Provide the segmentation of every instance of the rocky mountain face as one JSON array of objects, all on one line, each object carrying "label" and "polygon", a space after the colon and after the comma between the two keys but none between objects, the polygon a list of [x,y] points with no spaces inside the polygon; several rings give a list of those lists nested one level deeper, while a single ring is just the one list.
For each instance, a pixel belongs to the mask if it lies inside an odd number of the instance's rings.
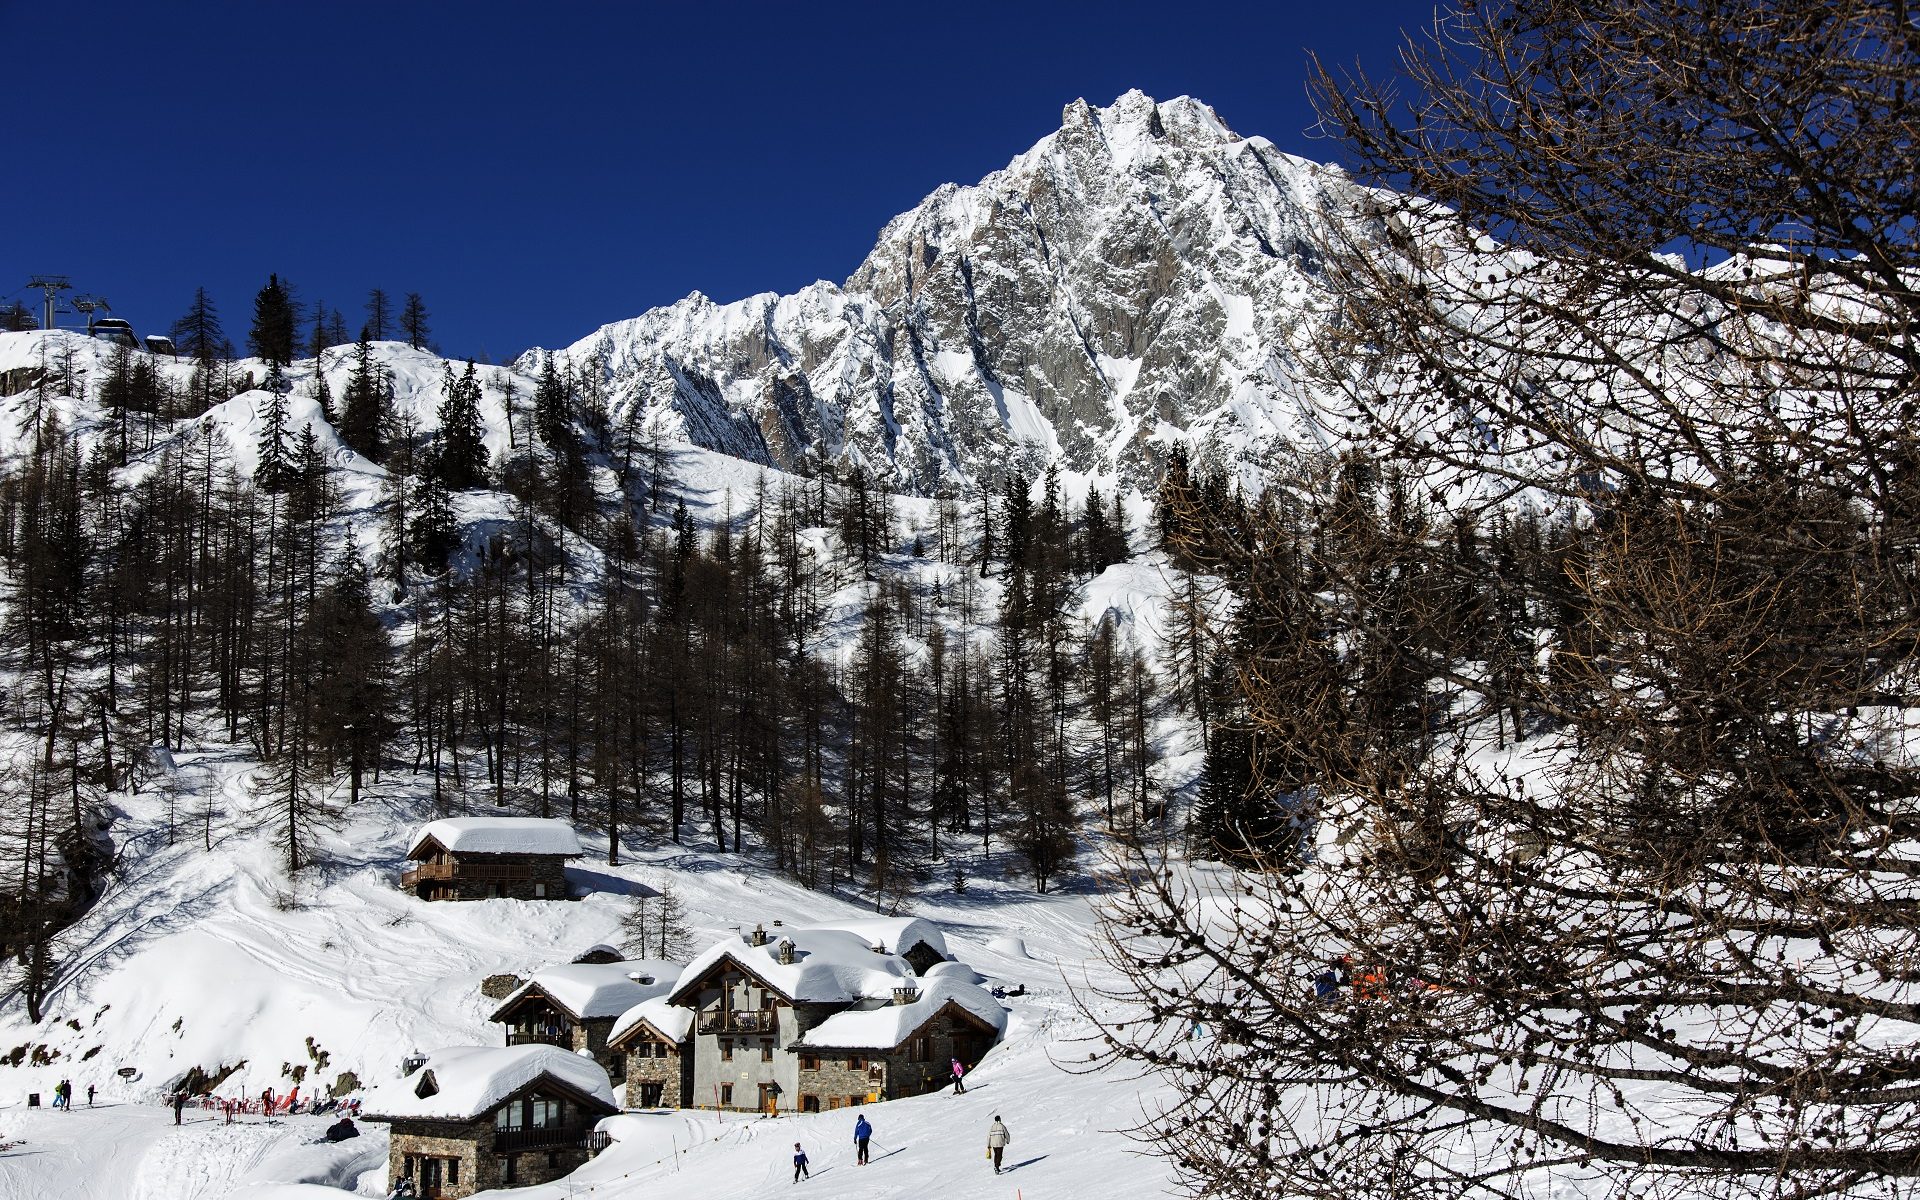
[{"label": "rocky mountain face", "polygon": [[1145,485],[1169,442],[1182,439],[1223,465],[1248,467],[1323,438],[1312,407],[1292,378],[1290,346],[1316,305],[1311,228],[1346,179],[1339,171],[1284,154],[1263,139],[1236,135],[1206,105],[1186,97],[1161,103],[1131,91],[1109,106],[1067,105],[1060,129],[975,186],[944,186],[887,225],[867,259],[840,285],[820,281],[792,295],[762,294],[722,306],[699,294],[602,329],[556,355],[603,374],[613,418],[751,460],[803,471],[839,462],[861,466],[892,488],[919,493],[994,481],[1012,464],[1031,471],[1052,460],[1067,470]]}]

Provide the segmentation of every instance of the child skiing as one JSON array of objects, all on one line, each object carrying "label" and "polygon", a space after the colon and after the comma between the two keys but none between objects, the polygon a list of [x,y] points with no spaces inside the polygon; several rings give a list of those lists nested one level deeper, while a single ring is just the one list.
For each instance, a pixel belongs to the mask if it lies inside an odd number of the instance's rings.
[{"label": "child skiing", "polygon": [[808,1168],[808,1159],[800,1143],[795,1142],[793,1159],[794,1165],[794,1177],[793,1182],[797,1184],[803,1177],[811,1177]]},{"label": "child skiing", "polygon": [[872,1127],[863,1114],[862,1115],[857,1118],[854,1130],[854,1139],[857,1150],[857,1165],[867,1165],[869,1160],[869,1142],[872,1132]]}]

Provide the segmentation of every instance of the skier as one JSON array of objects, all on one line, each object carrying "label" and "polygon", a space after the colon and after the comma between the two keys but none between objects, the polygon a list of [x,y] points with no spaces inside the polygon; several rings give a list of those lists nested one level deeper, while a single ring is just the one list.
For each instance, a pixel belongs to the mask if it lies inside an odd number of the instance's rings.
[{"label": "skier", "polygon": [[797,1184],[803,1177],[811,1177],[808,1168],[808,1159],[800,1143],[796,1142],[794,1146],[794,1177],[793,1182]]},{"label": "skier", "polygon": [[70,1080],[63,1079],[56,1085],[54,1107],[71,1112],[72,1088]]},{"label": "skier", "polygon": [[987,1136],[987,1146],[993,1163],[995,1175],[1002,1173],[1002,1158],[1005,1147],[1010,1143],[1010,1132],[997,1113],[990,1124]]},{"label": "skier", "polygon": [[951,1061],[951,1070],[954,1086],[954,1094],[965,1094],[964,1078],[965,1065],[955,1056]]},{"label": "skier", "polygon": [[176,1126],[182,1125],[182,1113],[188,1098],[185,1088],[181,1088],[172,1095],[172,1104]]},{"label": "skier", "polygon": [[414,1200],[417,1194],[410,1178],[402,1177],[395,1185],[388,1200]]},{"label": "skier", "polygon": [[863,1114],[856,1119],[853,1135],[857,1150],[857,1165],[867,1165],[869,1160],[869,1142],[872,1132],[872,1127]]},{"label": "skier", "polygon": [[86,1090],[88,1099],[89,1108],[94,1107],[94,1102],[96,1090],[94,1084],[89,1084]]}]

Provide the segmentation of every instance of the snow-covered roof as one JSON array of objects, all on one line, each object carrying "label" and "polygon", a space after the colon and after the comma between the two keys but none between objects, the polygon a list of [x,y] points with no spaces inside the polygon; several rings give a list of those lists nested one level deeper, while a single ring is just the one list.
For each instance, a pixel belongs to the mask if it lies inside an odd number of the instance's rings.
[{"label": "snow-covered roof", "polygon": [[925,944],[945,959],[951,958],[941,930],[931,922],[918,917],[890,917],[886,918],[869,918],[819,923],[815,928],[841,930],[863,937],[870,945],[881,945],[889,954],[904,954],[916,944]]},{"label": "snow-covered roof", "polygon": [[614,1044],[637,1025],[644,1021],[675,1044],[684,1041],[692,1025],[695,1013],[691,1009],[673,1004],[663,996],[641,1002],[624,1012],[615,1023],[608,1036],[608,1044]]},{"label": "snow-covered roof", "polygon": [[802,1043],[815,1048],[888,1050],[896,1048],[950,1002],[990,1025],[997,1032],[1005,1032],[1006,1012],[994,998],[977,986],[949,975],[928,980],[915,1002],[867,1009],[849,1009],[833,1015],[804,1033]]},{"label": "snow-covered roof", "polygon": [[[526,1045],[509,1047],[456,1047],[431,1052],[422,1068],[401,1079],[369,1088],[362,1107],[367,1117],[385,1121],[409,1119],[469,1120],[484,1115],[542,1076],[549,1076],[604,1104],[611,1111],[616,1109],[608,1074],[591,1058],[549,1045]],[[421,1088],[430,1083],[430,1095],[420,1096]]]},{"label": "snow-covered roof", "polygon": [[511,817],[470,817],[437,820],[419,828],[411,839],[408,855],[413,857],[430,837],[449,852],[494,854],[511,853],[543,855],[578,856],[584,852],[571,825],[559,819]]},{"label": "snow-covered roof", "polygon": [[681,966],[664,960],[630,960],[615,963],[595,964],[572,963],[547,967],[535,973],[502,1003],[494,1019],[536,988],[576,1018],[586,1020],[618,1017],[639,1003],[671,992],[680,977]]},{"label": "snow-covered roof", "polygon": [[964,982],[976,984],[983,982],[986,978],[968,964],[957,961],[947,961],[931,965],[923,974],[923,979],[945,978],[950,977]]},{"label": "snow-covered roof", "polygon": [[[875,953],[872,939],[837,927],[772,930],[764,947],[734,937],[714,945],[693,960],[680,975],[681,983],[670,997],[679,1003],[699,978],[723,960],[731,960],[791,1001],[811,1003],[851,1003],[866,999],[890,999],[894,988],[916,985],[914,969],[905,959],[891,953]],[[793,943],[793,963],[780,963],[777,950],[782,942]]]}]

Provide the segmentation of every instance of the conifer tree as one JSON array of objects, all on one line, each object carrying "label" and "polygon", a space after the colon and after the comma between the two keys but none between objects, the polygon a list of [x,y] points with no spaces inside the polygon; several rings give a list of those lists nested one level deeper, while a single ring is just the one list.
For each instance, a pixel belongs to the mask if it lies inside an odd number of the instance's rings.
[{"label": "conifer tree", "polygon": [[445,369],[442,386],[443,399],[438,411],[441,428],[436,462],[440,477],[451,492],[480,486],[485,480],[487,457],[479,408],[481,389],[474,363],[469,359],[461,376],[456,379],[449,364]]},{"label": "conifer tree", "polygon": [[369,339],[363,337],[355,345],[353,367],[342,398],[342,408],[337,430],[342,442],[373,462],[383,462],[385,457],[385,435],[392,404],[392,384],[384,368],[373,360]]},{"label": "conifer tree", "polygon": [[172,325],[170,333],[177,352],[194,363],[189,392],[196,411],[203,411],[225,395],[225,365],[231,354],[231,346],[222,329],[216,307],[204,287],[198,287],[188,312]]},{"label": "conifer tree", "polygon": [[392,317],[389,299],[383,289],[375,288],[370,290],[366,303],[366,319],[363,325],[362,335],[365,340],[378,341],[388,340],[388,336],[392,329]]},{"label": "conifer tree", "polygon": [[428,348],[430,338],[429,315],[419,293],[408,293],[399,320],[400,329],[413,349],[423,350]]},{"label": "conifer tree", "polygon": [[256,485],[266,492],[284,491],[292,479],[291,448],[289,444],[287,388],[278,364],[271,362],[266,386],[269,396],[261,430],[257,437],[257,463],[254,474]]},{"label": "conifer tree", "polygon": [[253,319],[248,338],[249,349],[254,356],[284,366],[292,362],[297,338],[297,318],[294,304],[288,288],[273,274],[255,297]]},{"label": "conifer tree", "polygon": [[437,573],[446,569],[449,556],[460,540],[444,475],[434,460],[440,454],[437,449],[431,452],[413,495],[413,513],[408,535],[411,558],[423,567]]},{"label": "conifer tree", "polygon": [[375,762],[390,732],[391,685],[389,676],[392,650],[386,630],[372,607],[368,578],[356,545],[350,537],[333,579],[309,618],[312,643],[327,648],[317,664],[313,684],[311,741],[315,749],[335,764],[344,763],[348,774],[350,802],[359,799],[364,769]]}]

